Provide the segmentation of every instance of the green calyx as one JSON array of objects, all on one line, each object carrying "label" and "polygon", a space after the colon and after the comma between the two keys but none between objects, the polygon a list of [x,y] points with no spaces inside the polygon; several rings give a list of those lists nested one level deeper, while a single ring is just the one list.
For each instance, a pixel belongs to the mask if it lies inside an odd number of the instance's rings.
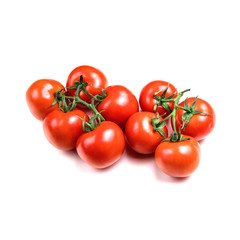
[{"label": "green calyx", "polygon": [[187,125],[192,117],[194,115],[199,114],[206,115],[210,115],[208,114],[194,109],[196,104],[197,100],[198,97],[196,97],[194,101],[190,107],[187,104],[187,97],[184,102],[184,106],[183,108],[179,106],[176,106],[179,108],[185,111],[182,116],[183,128],[183,132],[184,132],[187,126]]},{"label": "green calyx", "polygon": [[179,128],[179,132],[178,134],[175,132],[174,131],[170,138],[166,139],[165,139],[161,142],[168,142],[166,141],[173,142],[179,142],[187,140],[190,140],[190,138],[183,138],[183,136],[180,129]]},{"label": "green calyx", "polygon": [[89,119],[91,120],[87,121],[85,119],[78,117],[83,121],[82,126],[84,132],[90,132],[97,128],[100,124],[101,124],[102,120],[100,115],[94,115]]},{"label": "green calyx", "polygon": [[159,117],[160,117],[158,113],[157,112],[157,116],[155,118],[151,119],[151,123],[153,126],[154,131],[155,131],[159,132],[162,137],[163,135],[163,138],[166,138],[167,137],[163,130],[163,129],[166,125],[166,121],[159,121]]},{"label": "green calyx", "polygon": [[[180,99],[186,91],[187,92],[191,90],[189,89],[185,90],[181,92],[179,92],[179,95],[175,98],[173,97],[177,94],[175,93],[171,96],[166,98],[165,96],[169,85],[167,87],[161,96],[157,96],[158,93],[156,93],[152,96],[156,99],[159,100],[157,104],[157,106],[159,102],[162,107],[165,102],[168,106],[169,108],[168,102],[173,102],[173,110],[167,112],[171,113],[159,122],[159,115],[155,118],[153,118],[151,122],[155,131],[157,131],[162,135],[164,136],[164,140],[161,142],[169,141],[173,142],[177,142],[185,140],[189,140],[189,138],[183,138],[181,132],[180,128],[179,131],[179,133],[177,132],[176,127],[176,120],[175,120],[177,108],[180,108],[186,111],[189,111],[186,109],[178,106],[178,104]],[[171,118],[172,120],[173,132],[170,138],[166,138],[162,133],[162,128],[166,125],[166,121]],[[161,130],[161,131],[158,131],[158,129],[159,127]],[[160,116],[163,117],[164,115]],[[156,106],[155,109],[157,108]],[[165,107],[164,108],[167,110]]]},{"label": "green calyx", "polygon": [[[87,87],[88,83],[83,81],[83,76],[81,75],[79,81],[75,81],[73,86],[64,88],[60,90],[58,90],[54,93],[55,99],[54,101],[49,108],[56,104],[58,104],[60,110],[64,112],[68,112],[73,111],[76,107],[78,103],[81,104],[89,109],[93,112],[93,116],[91,118],[88,122],[83,119],[84,128],[83,128],[85,132],[87,132],[91,131],[97,127],[100,123],[101,121],[105,121],[104,117],[97,111],[96,107],[105,99],[107,95],[106,94],[105,89],[102,89],[101,94],[98,94],[94,96],[86,90],[86,85]],[[85,94],[91,98],[91,103],[88,103],[80,98],[79,95],[80,92],[84,92]],[[76,91],[75,96],[68,96],[68,92],[66,90],[69,89],[76,89]]]},{"label": "green calyx", "polygon": [[76,105],[75,101],[70,102],[66,99],[68,99],[68,96],[66,96],[67,92],[64,92],[65,88],[64,88],[60,90],[58,90],[54,93],[55,99],[53,103],[47,108],[49,108],[55,105],[56,104],[58,104],[60,110],[64,112],[68,112],[73,110],[76,106]]},{"label": "green calyx", "polygon": [[169,82],[168,85],[164,91],[161,95],[162,96],[158,96],[158,95],[160,91],[153,94],[153,96],[157,101],[154,106],[154,112],[156,112],[157,108],[157,106],[161,106],[165,109],[170,113],[172,112],[172,111],[169,106],[168,101],[169,100],[173,98],[176,94],[176,92],[170,96],[168,97],[166,97],[166,93],[167,93],[169,86]]},{"label": "green calyx", "polygon": [[101,94],[98,94],[94,96],[93,97],[96,102],[95,106],[98,106],[107,96],[105,89],[101,88]]}]

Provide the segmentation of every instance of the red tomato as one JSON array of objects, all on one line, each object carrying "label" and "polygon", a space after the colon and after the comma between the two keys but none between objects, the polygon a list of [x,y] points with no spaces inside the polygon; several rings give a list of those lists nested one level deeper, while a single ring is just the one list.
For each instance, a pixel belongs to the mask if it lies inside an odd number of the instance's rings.
[{"label": "red tomato", "polygon": [[107,97],[98,105],[97,109],[103,116],[106,120],[111,121],[117,124],[123,129],[124,129],[126,123],[129,117],[134,113],[139,111],[139,107],[138,102],[136,98],[132,92],[125,87],[120,85],[116,85],[114,86],[110,86],[106,88],[106,93]]},{"label": "red tomato", "polygon": [[[157,80],[149,83],[143,88],[140,94],[139,102],[140,104],[141,109],[144,111],[154,112],[154,107],[157,101],[153,96],[154,94],[158,92],[157,96],[161,96],[166,89],[168,85],[169,84],[169,87],[166,93],[165,97],[169,97],[175,93],[176,91],[176,93],[174,97],[175,99],[178,95],[176,89],[173,85],[167,82],[161,80]],[[169,113],[163,106],[159,105],[158,105],[156,109],[156,113],[157,112],[161,115],[165,114],[164,118],[165,117],[169,115]],[[174,106],[173,102],[168,102],[170,103],[167,103],[171,110],[173,110],[173,106]]]},{"label": "red tomato", "polygon": [[[127,141],[131,148],[137,152],[143,154],[149,154],[154,152],[157,147],[163,139],[164,136],[159,133],[160,132],[155,131],[151,122],[152,119],[157,117],[157,114],[150,112],[138,112],[134,114],[128,119],[128,120],[125,127],[125,133]],[[168,133],[167,128],[165,125],[162,129],[162,130],[167,138]],[[161,121],[162,119],[163,118],[159,117],[158,121]]]},{"label": "red tomato", "polygon": [[[200,111],[208,114],[210,115],[204,115],[200,113],[196,114],[193,115],[187,125],[184,132],[182,128],[182,132],[186,135],[188,135],[193,137],[198,141],[205,138],[213,129],[214,128],[216,119],[214,110],[213,109],[209,103],[199,98],[198,98],[195,105],[194,110]],[[176,116],[176,125],[177,131],[179,131],[179,127],[183,128],[183,124],[182,117],[185,111],[181,109],[177,109]],[[187,105],[190,107],[193,103],[195,99],[196,98],[192,97],[187,99]],[[179,104],[179,106],[184,107],[184,101]]]},{"label": "red tomato", "polygon": [[28,89],[26,93],[26,100],[29,108],[34,117],[40,120],[43,120],[46,116],[49,113],[54,110],[58,108],[58,104],[56,104],[52,107],[48,108],[54,102],[55,98],[54,93],[58,90],[63,89],[64,87],[61,83],[55,80],[46,79],[42,79],[34,82]]},{"label": "red tomato", "polygon": [[78,137],[83,133],[83,125],[82,127],[83,122],[82,119],[85,119],[85,121],[88,121],[89,119],[86,113],[78,109],[74,109],[73,111],[67,112],[65,113],[59,109],[57,109],[48,114],[44,120],[43,125],[44,134],[50,143],[57,148],[61,150],[70,150],[75,148]]},{"label": "red tomato", "polygon": [[76,145],[77,152],[82,159],[92,166],[96,168],[105,168],[111,165],[120,159],[124,151],[125,145],[125,140],[124,135],[120,127],[114,123],[109,121],[103,121],[98,127],[92,131],[87,133],[82,134],[79,138]]},{"label": "red tomato", "polygon": [[[101,93],[101,88],[106,88],[108,84],[108,82],[104,74],[99,70],[93,67],[84,65],[76,68],[69,74],[66,85],[68,87],[75,85],[74,81],[80,81],[80,76],[83,75],[83,82],[87,82],[89,83],[86,87],[86,89],[88,93],[93,95],[94,96]],[[88,103],[91,103],[91,98],[82,91],[80,91],[79,96],[82,100]],[[68,91],[71,96],[75,96],[76,94],[76,89],[68,89]],[[81,104],[76,105],[81,108],[87,108]]]},{"label": "red tomato", "polygon": [[190,175],[195,171],[199,164],[201,152],[200,151],[200,146],[198,142],[194,138],[184,135],[183,138],[190,138],[190,140],[185,140],[178,142],[171,142],[167,141],[160,143],[155,152],[155,160],[159,168],[168,175],[174,177],[186,177]]}]

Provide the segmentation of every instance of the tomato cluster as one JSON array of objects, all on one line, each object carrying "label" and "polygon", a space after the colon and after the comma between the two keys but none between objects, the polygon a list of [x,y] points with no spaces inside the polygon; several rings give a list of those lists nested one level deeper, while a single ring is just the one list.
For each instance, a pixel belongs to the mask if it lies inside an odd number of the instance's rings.
[{"label": "tomato cluster", "polygon": [[[155,160],[158,167],[167,174],[173,177],[183,177],[191,175],[198,166],[200,158],[200,146],[198,141],[205,138],[213,129],[215,124],[215,112],[209,103],[199,98],[189,98],[179,104],[180,99],[187,90],[180,92],[171,84],[164,81],[153,81],[144,86],[140,94],[139,103],[132,92],[123,85],[108,86],[108,80],[101,71],[91,66],[79,66],[70,73],[67,79],[65,87],[57,81],[49,79],[42,79],[34,82],[28,89],[26,93],[26,99],[30,110],[34,117],[43,121],[43,128],[45,136],[52,145],[61,150],[76,150],[81,159],[96,168],[106,168],[120,159],[125,149],[125,139],[130,147],[135,151],[141,154],[150,154],[155,153]],[[170,120],[173,130],[171,134],[166,122]],[[85,110],[92,110],[90,114]],[[139,112],[139,104],[142,110]]]}]

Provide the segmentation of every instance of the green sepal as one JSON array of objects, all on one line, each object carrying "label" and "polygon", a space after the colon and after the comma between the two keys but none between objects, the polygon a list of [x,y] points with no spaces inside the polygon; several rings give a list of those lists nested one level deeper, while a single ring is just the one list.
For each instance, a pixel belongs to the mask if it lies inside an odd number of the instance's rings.
[{"label": "green sepal", "polygon": [[184,108],[183,110],[185,111],[182,116],[183,128],[183,132],[184,132],[187,126],[193,115],[199,114],[206,115],[210,115],[210,114],[199,111],[194,109],[197,101],[198,95],[194,100],[194,101],[190,107],[187,104],[187,98],[185,99],[184,104]]},{"label": "green sepal", "polygon": [[97,103],[94,105],[97,106],[107,97],[106,90],[102,88],[98,88],[101,89],[101,94],[96,94],[98,95],[93,96],[94,99]]},{"label": "green sepal", "polygon": [[62,100],[62,96],[61,92],[66,88],[62,88],[64,89],[57,90],[54,92],[54,96],[55,98],[52,104],[48,107],[46,108],[49,108],[60,102]]},{"label": "green sepal", "polygon": [[165,138],[167,139],[162,140],[160,144],[164,142],[170,142],[170,138]]},{"label": "green sepal", "polygon": [[58,103],[58,102],[57,98],[55,98],[52,104],[48,107],[46,108],[51,108],[53,106]]},{"label": "green sepal", "polygon": [[94,129],[91,124],[87,121],[86,122],[85,118],[80,118],[82,117],[78,116],[82,121],[82,127],[84,132],[90,132],[94,130]]},{"label": "green sepal", "polygon": [[190,140],[190,138],[183,138],[183,136],[181,132],[181,130],[180,128],[178,134],[177,132],[173,132],[169,140],[171,142],[179,142],[187,140]]},{"label": "green sepal", "polygon": [[167,102],[163,102],[162,105],[162,107],[168,111],[170,114],[172,111],[170,108],[168,103]]},{"label": "green sepal", "polygon": [[167,137],[165,133],[164,133],[162,129],[166,126],[166,122],[165,120],[159,121],[159,118],[162,116],[159,116],[158,112],[157,115],[155,118],[151,119],[151,123],[153,127],[154,131],[155,131],[159,132],[162,137],[163,135],[164,140]]},{"label": "green sepal", "polygon": [[163,93],[159,96],[156,94],[159,94],[160,91],[153,94],[153,96],[157,101],[154,106],[153,109],[154,112],[156,112],[157,106],[161,106],[165,109],[170,113],[172,112],[171,108],[169,106],[168,102],[170,102],[176,94],[176,92],[171,95],[172,96],[166,97],[166,94],[169,87],[169,82],[166,88]]}]

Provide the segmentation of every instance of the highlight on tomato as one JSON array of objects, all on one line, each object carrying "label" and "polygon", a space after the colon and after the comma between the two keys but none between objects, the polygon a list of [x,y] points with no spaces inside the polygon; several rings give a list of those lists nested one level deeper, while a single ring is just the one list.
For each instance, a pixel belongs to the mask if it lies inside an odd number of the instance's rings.
[{"label": "highlight on tomato", "polygon": [[166,126],[166,122],[159,125],[157,124],[163,119],[156,114],[157,113],[147,112],[138,112],[134,114],[128,119],[128,120],[126,124],[125,131],[126,139],[130,147],[137,152],[141,154],[149,154],[153,153],[162,140],[168,136],[168,131]]},{"label": "highlight on tomato", "polygon": [[186,177],[191,175],[197,168],[199,164],[201,155],[200,146],[197,140],[189,136],[184,135],[181,140],[174,142],[171,141],[170,138],[165,139],[162,143],[160,143],[155,152],[155,160],[159,168],[165,173],[170,176],[175,177]]},{"label": "highlight on tomato", "polygon": [[79,109],[75,109],[71,111],[67,112],[64,112],[58,108],[50,113],[46,116],[43,122],[43,127],[44,133],[48,141],[55,147],[61,150],[70,150],[75,149],[76,143],[78,138],[83,132],[83,120],[88,121],[89,119],[88,115],[86,113]]},{"label": "highlight on tomato", "polygon": [[49,113],[58,108],[58,106],[57,105],[50,107],[53,102],[54,102],[55,98],[55,92],[60,90],[64,88],[64,86],[59,82],[55,80],[49,79],[41,79],[32,83],[30,87],[27,90],[26,95],[26,99],[29,109],[33,116],[39,120],[43,120],[47,115]]},{"label": "highlight on tomato", "polygon": [[86,162],[92,166],[96,168],[105,168],[110,166],[116,162],[120,159],[124,151],[125,145],[125,140],[124,135],[120,127],[116,124],[109,121],[105,121],[100,123],[95,129],[89,131],[82,134],[79,138],[76,145],[77,152],[81,159],[82,159]]},{"label": "highlight on tomato", "polygon": [[106,94],[105,98],[101,101],[97,107],[97,109],[102,115],[106,120],[111,121],[115,123],[121,127],[123,130],[129,117],[133,114],[139,111],[139,107],[138,102],[135,96],[130,90],[123,86],[119,85],[113,85],[115,86],[110,86],[106,88],[105,94]]},{"label": "highlight on tomato", "polygon": [[177,97],[178,93],[176,89],[172,84],[165,81],[159,80],[154,80],[156,81],[152,81],[142,88],[139,99],[140,106],[143,111],[156,112],[157,112],[161,115],[168,116],[171,112],[173,109],[174,103],[172,102],[165,102],[161,100],[167,100],[173,98],[173,99]]},{"label": "highlight on tomato", "polygon": [[[191,97],[189,98],[179,104],[179,108],[177,109],[175,118],[176,122],[176,127],[177,131],[182,130],[180,131],[186,135],[188,135],[193,137],[198,141],[203,139],[207,136],[213,131],[215,124],[216,118],[215,113],[212,107],[209,103],[202,99],[198,98]],[[185,108],[185,110],[182,109]]]},{"label": "highlight on tomato", "polygon": [[[91,103],[92,97],[102,92],[102,89],[104,89],[107,87],[108,83],[107,79],[103,73],[98,69],[91,66],[83,65],[72,70],[68,77],[66,84],[70,96],[75,96],[76,94],[76,90],[75,88],[71,89],[71,87],[75,85],[75,82],[79,82],[80,80],[80,76],[82,76],[83,80],[83,82],[87,83],[85,86],[85,90],[83,90],[79,91],[79,98],[88,103]],[[79,103],[78,103],[77,107],[85,109],[86,107]]]}]

